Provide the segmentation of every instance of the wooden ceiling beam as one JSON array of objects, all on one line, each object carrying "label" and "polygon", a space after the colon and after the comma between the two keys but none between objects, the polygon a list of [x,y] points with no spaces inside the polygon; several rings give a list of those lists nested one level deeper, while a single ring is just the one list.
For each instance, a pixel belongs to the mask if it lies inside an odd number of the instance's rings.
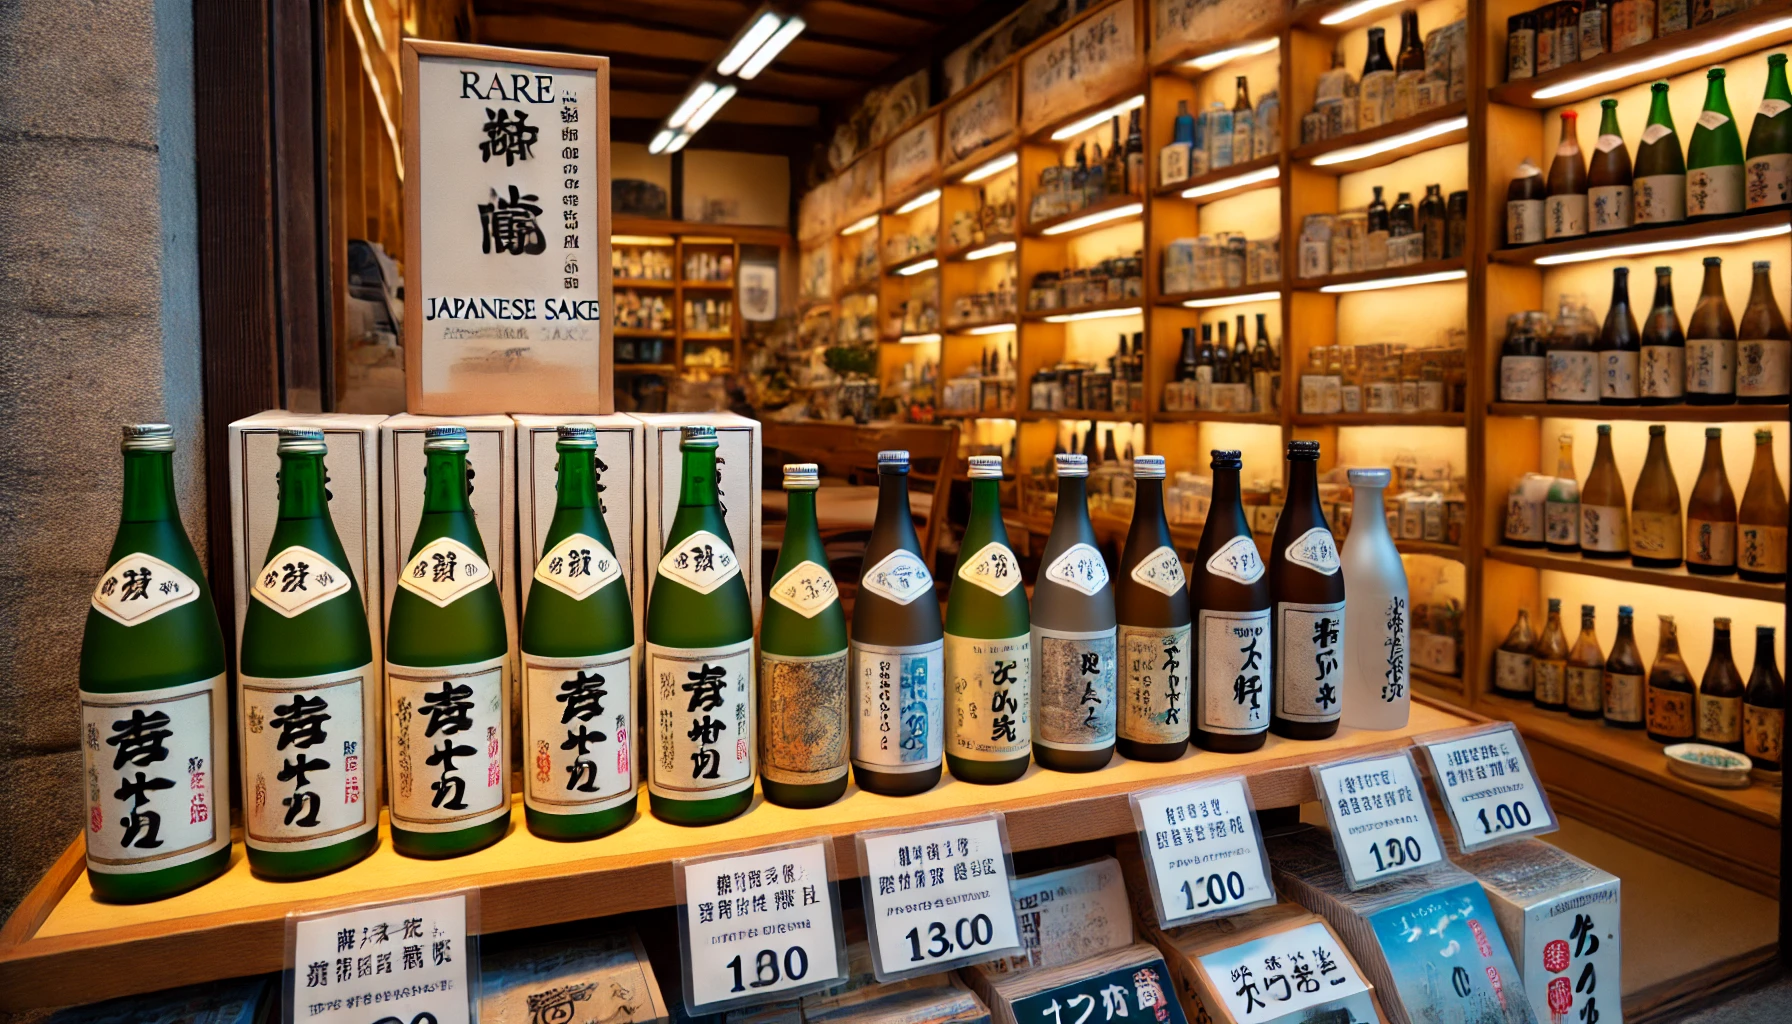
[{"label": "wooden ceiling beam", "polygon": [[[692,31],[610,19],[601,21],[559,17],[502,14],[481,16],[478,21],[480,42],[493,45],[568,50],[604,55],[625,54],[699,62],[706,66],[719,57],[730,39],[697,34]],[[823,73],[830,76],[866,78],[885,67],[898,56],[870,44],[829,38],[817,39],[805,31],[774,62],[786,71]]]}]

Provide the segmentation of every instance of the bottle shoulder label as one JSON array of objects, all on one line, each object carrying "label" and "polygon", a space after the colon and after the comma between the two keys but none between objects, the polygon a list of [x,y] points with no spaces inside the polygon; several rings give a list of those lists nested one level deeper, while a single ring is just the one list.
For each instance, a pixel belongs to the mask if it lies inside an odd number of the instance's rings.
[{"label": "bottle shoulder label", "polygon": [[1022,583],[1019,565],[1014,553],[1005,545],[992,540],[981,548],[959,567],[957,574],[960,579],[983,588],[998,596],[1005,596]]},{"label": "bottle shoulder label", "polygon": [[752,638],[734,644],[704,649],[676,648],[647,644],[645,678],[651,727],[648,783],[651,794],[670,800],[701,800],[731,795],[753,786],[755,736],[752,719],[755,663]]},{"label": "bottle shoulder label", "polygon": [[1105,562],[1098,550],[1091,545],[1079,542],[1062,552],[1052,561],[1044,574],[1045,578],[1086,595],[1094,595],[1109,584],[1109,575]]},{"label": "bottle shoulder label", "polygon": [[660,575],[677,581],[699,594],[708,595],[742,572],[739,561],[728,542],[708,530],[698,530],[664,553],[658,565]]},{"label": "bottle shoulder label", "polygon": [[803,560],[773,584],[769,594],[777,603],[807,618],[812,618],[838,600],[838,588],[827,567],[811,560]]},{"label": "bottle shoulder label", "polygon": [[294,852],[334,845],[378,827],[378,807],[370,775],[377,765],[377,729],[380,686],[378,671],[372,663],[351,670],[304,678],[238,677],[245,841],[258,850]]},{"label": "bottle shoulder label", "polygon": [[1757,109],[1757,115],[1769,118],[1774,118],[1792,106],[1784,100],[1769,97],[1762,100]]},{"label": "bottle shoulder label", "polygon": [[1237,535],[1226,542],[1204,564],[1209,573],[1246,585],[1254,583],[1264,575],[1265,567],[1254,541],[1247,535]]},{"label": "bottle shoulder label", "polygon": [[1310,570],[1327,576],[1334,575],[1339,571],[1341,563],[1334,539],[1328,528],[1314,527],[1294,539],[1283,552],[1287,560]]},{"label": "bottle shoulder label", "polygon": [[1624,141],[1621,136],[1616,134],[1601,134],[1596,141],[1596,147],[1600,153],[1608,153],[1622,146]]},{"label": "bottle shoulder label", "polygon": [[141,624],[198,599],[199,587],[192,578],[167,562],[143,552],[136,552],[125,556],[108,568],[97,585],[91,599],[92,607],[113,620],[128,627]]},{"label": "bottle shoulder label", "polygon": [[621,577],[622,569],[614,553],[596,539],[584,533],[575,533],[564,538],[542,556],[534,573],[534,579],[558,590],[577,600],[581,600]]},{"label": "bottle shoulder label", "polygon": [[523,790],[526,804],[538,813],[573,814],[597,812],[634,799],[636,791],[634,748],[639,741],[632,723],[635,705],[635,654],[632,648],[586,657],[552,658],[523,654]]},{"label": "bottle shoulder label", "polygon": [[1674,133],[1673,127],[1658,123],[1651,123],[1646,126],[1641,135],[1642,144],[1653,144]]},{"label": "bottle shoulder label", "polygon": [[917,554],[905,548],[897,548],[864,573],[861,584],[865,589],[899,605],[909,604],[933,586],[932,574]]},{"label": "bottle shoulder label", "polygon": [[1718,111],[1706,109],[1702,111],[1697,118],[1697,124],[1705,129],[1714,131],[1729,123],[1731,119],[1726,115]]},{"label": "bottle shoulder label", "polygon": [[255,581],[251,593],[255,599],[287,618],[292,618],[350,590],[352,585],[351,575],[317,552],[301,545],[292,545],[270,558]]},{"label": "bottle shoulder label", "polygon": [[482,557],[464,543],[452,537],[439,537],[425,545],[405,566],[399,577],[399,585],[436,605],[445,608],[468,593],[492,582],[493,573]]},{"label": "bottle shoulder label", "polygon": [[390,817],[400,828],[422,832],[453,832],[489,822],[509,813],[507,757],[508,711],[505,682],[509,656],[502,655],[485,661],[452,666],[410,667],[387,662],[388,769]]},{"label": "bottle shoulder label", "polygon": [[1133,581],[1156,590],[1168,596],[1172,596],[1186,587],[1186,576],[1177,552],[1169,545],[1161,545],[1143,557],[1128,574]]}]

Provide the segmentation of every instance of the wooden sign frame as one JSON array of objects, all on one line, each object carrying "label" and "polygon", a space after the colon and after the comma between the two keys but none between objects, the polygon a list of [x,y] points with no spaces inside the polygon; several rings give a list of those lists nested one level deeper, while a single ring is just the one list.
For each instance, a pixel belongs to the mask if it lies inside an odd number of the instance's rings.
[{"label": "wooden sign frame", "polygon": [[[605,414],[613,411],[613,339],[612,335],[610,93],[608,58],[416,39],[405,39],[402,48],[405,243],[406,313],[403,332],[407,411],[427,415],[467,415],[491,413],[572,413]],[[423,241],[423,169],[420,110],[420,59],[436,57],[595,73],[594,117],[582,125],[580,147],[591,146],[590,187],[578,196],[588,201],[580,209],[596,214],[594,252],[581,253],[581,270],[597,274],[597,350],[589,374],[582,360],[577,375],[566,373],[564,365],[482,374],[477,386],[425,390],[425,372],[431,358],[445,358],[425,350],[423,332],[429,257]],[[561,139],[543,137],[534,143],[543,150],[538,159],[553,159],[561,150]],[[558,236],[558,221],[543,229]],[[554,210],[543,209],[542,218],[560,215]],[[543,326],[538,318],[530,326]]]}]

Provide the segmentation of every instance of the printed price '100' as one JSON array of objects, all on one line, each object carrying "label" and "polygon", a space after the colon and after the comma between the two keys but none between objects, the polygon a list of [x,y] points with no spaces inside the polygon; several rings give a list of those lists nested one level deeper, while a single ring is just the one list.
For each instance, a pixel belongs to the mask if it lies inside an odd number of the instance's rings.
[{"label": "printed price '100'", "polygon": [[[1246,887],[1242,875],[1237,871],[1231,871],[1224,875],[1214,874],[1183,882],[1180,888],[1186,902],[1185,909],[1190,911],[1212,907],[1221,907],[1230,902],[1234,903],[1244,898]],[[1203,898],[1197,900],[1197,895],[1204,894]]]},{"label": "printed price '100'", "polygon": [[1529,826],[1533,820],[1532,813],[1523,800],[1519,800],[1509,804],[1502,803],[1495,806],[1493,818],[1490,820],[1486,807],[1477,810],[1477,818],[1482,828],[1483,835],[1493,835],[1507,830]]},{"label": "printed price '100'", "polygon": [[742,957],[737,955],[725,965],[732,973],[733,981],[730,992],[743,992],[750,988],[756,989],[772,986],[787,978],[792,981],[800,980],[807,974],[809,966],[807,952],[800,946],[791,946],[783,954],[781,971],[779,954],[775,951],[768,949],[758,951],[755,957],[754,980],[744,983]]},{"label": "printed price '100'", "polygon": [[926,926],[927,943],[923,947],[920,927],[912,928],[904,935],[911,949],[910,962],[918,963],[950,957],[955,953],[962,954],[990,945],[994,937],[994,923],[987,915],[979,913],[971,918],[959,918],[950,931],[943,922],[933,921]]},{"label": "printed price '100'", "polygon": [[1375,860],[1377,873],[1417,863],[1423,859],[1422,846],[1416,837],[1409,836],[1402,838],[1390,838],[1369,848]]}]

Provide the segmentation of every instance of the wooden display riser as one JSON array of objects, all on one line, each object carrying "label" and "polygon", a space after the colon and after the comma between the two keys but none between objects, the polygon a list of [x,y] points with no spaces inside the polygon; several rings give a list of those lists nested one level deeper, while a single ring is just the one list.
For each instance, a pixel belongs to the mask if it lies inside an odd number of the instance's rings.
[{"label": "wooden display riser", "polygon": [[491,848],[460,858],[432,862],[402,857],[385,841],[367,861],[323,878],[293,883],[262,882],[251,875],[239,843],[226,875],[187,894],[139,906],[114,906],[95,902],[85,874],[82,841],[78,837],[0,930],[0,1011],[81,1002],[281,969],[286,914],[465,888],[480,890],[480,930],[491,933],[674,904],[672,861],[818,836],[832,837],[840,876],[856,877],[859,868],[852,836],[865,829],[922,824],[994,810],[1004,811],[1013,848],[1025,850],[1130,833],[1135,827],[1127,795],[1135,791],[1211,775],[1246,773],[1258,808],[1293,806],[1316,799],[1309,767],[1348,755],[1400,749],[1423,733],[1475,724],[1479,718],[1441,705],[1416,700],[1407,729],[1385,732],[1344,729],[1327,741],[1293,742],[1272,736],[1260,751],[1238,755],[1193,751],[1165,765],[1116,759],[1100,772],[1072,775],[1031,768],[1024,778],[1000,787],[978,787],[947,778],[930,792],[909,798],[880,797],[851,787],[843,799],[821,810],[791,810],[757,800],[748,812],[729,822],[705,828],[680,828],[651,817],[643,793],[638,819],[613,836],[585,843],[556,843],[536,838],[523,827],[521,805],[514,807],[512,832]]}]

